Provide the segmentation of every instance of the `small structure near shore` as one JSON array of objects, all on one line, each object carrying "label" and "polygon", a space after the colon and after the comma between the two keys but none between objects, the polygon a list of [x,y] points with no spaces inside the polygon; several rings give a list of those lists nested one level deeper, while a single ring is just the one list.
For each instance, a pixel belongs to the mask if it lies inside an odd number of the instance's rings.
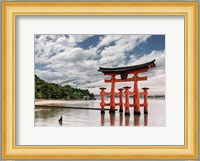
[{"label": "small structure near shore", "polygon": [[[105,113],[105,106],[110,106],[110,110],[109,111],[110,113],[115,112],[115,107],[119,105],[119,112],[123,112],[123,106],[125,106],[125,115],[130,115],[130,112],[129,107],[134,107],[134,114],[141,114],[140,111],[140,107],[144,107],[144,114],[148,114],[148,89],[150,89],[146,87],[142,88],[144,92],[139,92],[138,85],[138,81],[143,81],[147,80],[147,76],[139,77],[139,73],[147,72],[148,70],[149,69],[155,67],[155,60],[151,61],[143,64],[132,66],[113,68],[107,68],[99,67],[98,71],[103,73],[104,75],[111,76],[111,79],[107,80],[105,80],[105,83],[111,83],[111,91],[109,92],[105,92],[106,88],[100,88],[101,92],[100,91],[101,99],[101,104],[100,102],[101,109],[101,113]],[[132,93],[130,90],[131,87],[126,86],[126,87],[118,89],[118,92],[115,92],[115,83],[120,82],[129,82],[132,81],[134,82]],[[105,103],[105,96],[110,96],[110,103]],[[144,96],[144,103],[140,105],[140,96]],[[119,96],[119,103],[115,103],[115,96]],[[133,95],[133,104],[130,104],[129,100],[131,95],[132,97]],[[116,75],[120,75],[121,79],[116,79]],[[128,74],[129,75],[132,74],[133,76],[132,78],[128,78]],[[125,105],[123,102],[123,97],[125,94]]]}]

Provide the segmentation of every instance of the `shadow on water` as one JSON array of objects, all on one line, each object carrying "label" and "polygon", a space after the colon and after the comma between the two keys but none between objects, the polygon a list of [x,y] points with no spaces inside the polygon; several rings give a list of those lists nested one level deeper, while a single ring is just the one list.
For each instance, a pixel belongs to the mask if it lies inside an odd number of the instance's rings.
[{"label": "shadow on water", "polygon": [[[130,115],[125,115],[122,113],[120,113],[119,116],[119,126],[123,126],[123,122],[125,126],[130,126]],[[139,122],[141,122],[140,118],[141,120],[141,115],[134,115],[133,118],[133,125],[136,126],[141,126],[142,123]],[[110,126],[117,126],[115,125],[116,119],[116,115],[117,114],[113,113],[108,114],[110,115]],[[105,124],[105,113],[101,113],[101,126],[104,126]],[[148,115],[146,114],[144,114],[144,126],[148,126]],[[125,116],[125,121],[124,119]]]}]

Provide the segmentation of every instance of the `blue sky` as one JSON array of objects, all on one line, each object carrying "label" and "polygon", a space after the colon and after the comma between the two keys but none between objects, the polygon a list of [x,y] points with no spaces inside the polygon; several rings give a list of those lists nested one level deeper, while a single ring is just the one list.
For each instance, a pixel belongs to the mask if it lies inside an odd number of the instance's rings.
[{"label": "blue sky", "polygon": [[[68,84],[74,87],[87,89],[95,94],[99,94],[99,87],[105,87],[110,88],[110,84],[105,84],[104,81],[105,76],[101,73],[97,71],[99,66],[106,67],[118,67],[135,65],[147,62],[156,59],[156,68],[151,69],[148,73],[143,73],[140,75],[147,75],[149,80],[139,82],[139,87],[150,87],[149,93],[152,95],[165,95],[165,35],[66,35],[44,35],[36,34],[34,38],[35,40],[35,73],[41,78],[48,82],[52,82],[64,85]],[[119,88],[128,85],[133,86],[133,83],[118,83],[116,88]]]}]

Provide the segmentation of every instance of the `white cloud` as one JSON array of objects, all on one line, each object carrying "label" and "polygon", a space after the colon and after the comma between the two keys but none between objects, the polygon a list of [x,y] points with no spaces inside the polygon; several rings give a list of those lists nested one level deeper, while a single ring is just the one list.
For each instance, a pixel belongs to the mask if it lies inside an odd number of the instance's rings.
[{"label": "white cloud", "polygon": [[[156,67],[151,69],[147,72],[140,74],[140,76],[148,76],[148,77],[147,81],[140,81],[139,83],[139,87],[142,92],[142,89],[140,88],[146,87],[150,88],[149,90],[149,94],[152,95],[165,95],[165,51],[153,51],[149,54],[145,55],[142,57],[138,59],[133,58],[133,60],[130,60],[129,66],[131,65],[135,65],[145,63],[152,60],[156,59],[155,63],[156,65]],[[99,93],[99,87],[103,86],[108,88],[109,91],[110,87],[110,84],[108,84],[102,83],[102,81],[91,84],[97,88],[93,88],[92,91],[97,94]],[[129,82],[131,83],[117,83],[116,88],[116,89],[121,88],[128,85],[128,86],[133,87],[133,82]],[[103,76],[102,79],[103,81]],[[133,88],[132,89],[133,91]]]},{"label": "white cloud", "polygon": [[73,44],[75,44],[79,42],[81,42],[90,37],[94,35],[69,35],[69,42]]},{"label": "white cloud", "polygon": [[[117,66],[115,65],[121,66],[125,65],[124,61],[125,57],[125,53],[133,49],[138,45],[141,43],[146,41],[150,36],[151,35],[116,35],[116,39],[113,39],[117,41],[115,41],[115,45],[106,47],[101,53],[102,59],[101,57],[100,62],[99,60],[101,66]],[[102,41],[105,39],[107,40],[109,38],[109,41],[105,41],[107,42],[111,42],[111,36],[109,37],[105,37]],[[120,61],[120,65],[119,63]]]},{"label": "white cloud", "polygon": [[99,48],[103,46],[107,46],[111,44],[111,43],[116,41],[117,40],[121,39],[123,35],[107,35],[103,38],[102,38],[98,46],[97,47]]},{"label": "white cloud", "polygon": [[59,83],[59,80],[62,80],[64,78],[64,74],[59,72],[54,72],[47,70],[35,70],[35,73],[41,78],[45,80],[48,80],[48,82],[52,82]]},{"label": "white cloud", "polygon": [[[140,82],[139,85],[141,87],[147,86],[151,89],[149,93],[152,94],[164,94],[165,92],[164,83],[165,85],[165,51],[153,51],[137,59],[134,55],[131,55],[128,63],[125,61],[126,57],[126,53],[133,49],[141,43],[146,42],[150,35],[107,35],[101,38],[100,42],[95,47],[91,47],[88,49],[81,48],[76,46],[76,44],[83,41],[92,36],[93,35],[69,35],[69,37],[64,35],[41,35],[39,38],[35,38],[35,63],[44,64],[46,68],[39,68],[35,70],[36,74],[43,79],[49,82],[59,83],[73,85],[71,86],[82,88],[88,88],[92,92],[99,95],[99,87],[103,86],[108,88],[109,91],[110,87],[110,84],[105,84],[104,81],[105,76],[101,73],[97,71],[100,66],[108,66],[106,67],[134,65],[142,63],[156,59],[156,68],[151,69],[150,71],[141,75],[148,75],[148,81]],[[117,83],[117,88],[123,87],[127,85],[133,86],[133,82],[129,83]],[[111,43],[114,46],[110,46]]]}]

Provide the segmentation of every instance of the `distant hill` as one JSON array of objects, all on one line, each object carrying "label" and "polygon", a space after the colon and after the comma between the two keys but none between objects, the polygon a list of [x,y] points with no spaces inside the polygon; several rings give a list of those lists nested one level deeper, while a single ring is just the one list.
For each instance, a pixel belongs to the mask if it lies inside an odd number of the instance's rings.
[{"label": "distant hill", "polygon": [[49,83],[43,80],[36,75],[35,76],[35,98],[38,99],[58,99],[75,100],[91,100],[95,99],[95,97],[93,93],[91,93],[87,90],[74,88],[68,85],[62,86],[58,84],[54,83]]}]

